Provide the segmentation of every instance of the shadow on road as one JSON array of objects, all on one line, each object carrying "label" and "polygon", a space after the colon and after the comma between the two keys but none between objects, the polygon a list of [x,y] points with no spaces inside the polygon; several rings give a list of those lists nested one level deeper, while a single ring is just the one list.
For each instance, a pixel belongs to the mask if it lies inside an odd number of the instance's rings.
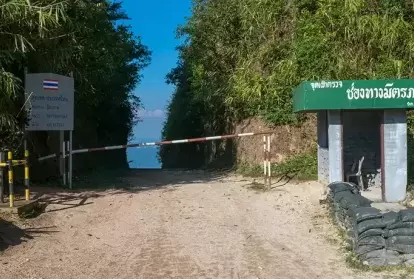
[{"label": "shadow on road", "polygon": [[0,218],[0,252],[5,250],[10,247],[19,245],[41,235],[53,233],[59,232],[55,230],[51,230],[55,227],[44,227],[23,229],[10,222]]},{"label": "shadow on road", "polygon": [[228,177],[229,171],[216,172],[175,170],[128,169],[130,170],[98,172],[92,174],[79,177],[75,177],[72,191],[59,185],[59,181],[46,185],[38,184],[32,187],[33,198],[47,205],[56,205],[51,209],[45,211],[48,212],[60,211],[89,205],[93,203],[93,199],[110,195],[116,195],[128,193],[132,194],[147,191],[165,188],[176,187],[186,184],[193,184],[215,182],[222,180],[229,181]]}]

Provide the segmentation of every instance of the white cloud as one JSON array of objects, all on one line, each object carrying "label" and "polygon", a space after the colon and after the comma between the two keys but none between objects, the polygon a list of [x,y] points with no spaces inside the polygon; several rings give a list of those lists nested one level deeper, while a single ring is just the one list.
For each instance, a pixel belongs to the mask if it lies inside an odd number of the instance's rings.
[{"label": "white cloud", "polygon": [[165,117],[165,112],[163,110],[159,109],[154,109],[156,110],[141,110],[138,112],[138,116],[141,118],[161,118]]}]

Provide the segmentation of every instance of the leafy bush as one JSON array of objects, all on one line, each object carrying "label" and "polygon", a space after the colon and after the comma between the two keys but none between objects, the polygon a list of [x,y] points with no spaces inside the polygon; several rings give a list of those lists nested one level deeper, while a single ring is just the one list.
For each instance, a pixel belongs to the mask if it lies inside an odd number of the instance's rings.
[{"label": "leafy bush", "polygon": [[[91,1],[87,0],[67,1],[35,0],[0,0],[0,39],[2,47],[0,54],[0,148],[14,150],[21,146],[22,138],[22,129],[27,118],[21,110],[24,103],[23,84],[25,67],[30,73],[43,72],[52,72],[64,75],[73,74],[75,81],[75,117],[74,148],[79,146],[88,147],[126,143],[131,133],[133,125],[137,120],[135,111],[141,107],[140,99],[133,95],[133,90],[141,77],[141,70],[149,64],[150,52],[131,31],[130,27],[121,22],[128,19],[127,15],[122,11],[120,2],[107,0]],[[94,167],[106,164],[118,166],[127,164],[125,150],[103,155],[99,154],[81,155],[75,162],[75,167]],[[31,133],[30,138],[33,155],[46,155],[56,151],[48,143],[48,139],[54,133]]]}]

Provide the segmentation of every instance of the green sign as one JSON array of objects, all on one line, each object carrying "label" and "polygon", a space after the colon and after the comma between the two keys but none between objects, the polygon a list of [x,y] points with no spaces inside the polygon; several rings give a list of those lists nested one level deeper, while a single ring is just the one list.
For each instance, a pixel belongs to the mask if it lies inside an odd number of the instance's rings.
[{"label": "green sign", "polygon": [[362,109],[414,109],[414,79],[401,79],[397,80],[356,80],[334,81],[303,82],[294,92],[293,101],[294,112],[324,110],[335,110],[339,109],[343,110]]}]

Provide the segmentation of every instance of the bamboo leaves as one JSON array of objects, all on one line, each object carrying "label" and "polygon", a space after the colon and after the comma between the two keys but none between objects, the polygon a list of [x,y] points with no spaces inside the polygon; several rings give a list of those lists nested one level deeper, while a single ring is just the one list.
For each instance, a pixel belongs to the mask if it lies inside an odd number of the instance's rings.
[{"label": "bamboo leaves", "polygon": [[[181,64],[187,65],[185,74],[177,85],[177,92],[183,87],[192,89],[184,98],[194,98],[211,109],[201,118],[207,123],[220,119],[225,120],[229,118],[235,121],[252,116],[261,116],[277,124],[291,123],[295,118],[291,116],[291,92],[302,80],[403,78],[412,77],[414,70],[413,50],[414,46],[412,17],[414,13],[411,5],[403,0],[380,0],[376,1],[354,0],[206,0],[193,2],[193,12],[187,23],[180,28],[179,34],[186,37],[186,43],[181,49]],[[205,133],[217,133],[205,130]],[[176,117],[171,113],[170,118]]]}]

